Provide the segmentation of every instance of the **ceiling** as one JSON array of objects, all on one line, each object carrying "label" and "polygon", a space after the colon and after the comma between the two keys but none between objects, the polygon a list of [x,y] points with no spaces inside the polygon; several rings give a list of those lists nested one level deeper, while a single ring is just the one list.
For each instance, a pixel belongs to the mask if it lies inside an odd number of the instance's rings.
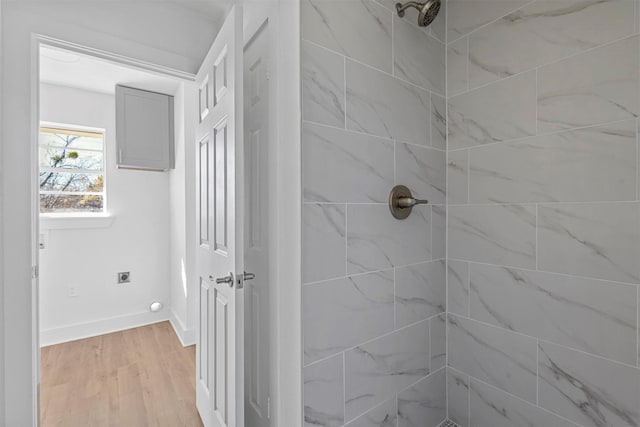
[{"label": "ceiling", "polygon": [[115,94],[115,86],[118,84],[156,92],[174,95],[178,89],[180,84],[179,80],[113,63],[109,61],[72,52],[54,47],[42,46],[40,50],[40,82],[83,89],[96,92],[111,94]]}]

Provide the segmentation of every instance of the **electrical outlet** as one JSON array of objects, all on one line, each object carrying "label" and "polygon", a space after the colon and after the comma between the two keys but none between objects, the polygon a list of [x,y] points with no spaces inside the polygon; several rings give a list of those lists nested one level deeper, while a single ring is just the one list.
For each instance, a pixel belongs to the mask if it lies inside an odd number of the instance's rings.
[{"label": "electrical outlet", "polygon": [[130,272],[119,272],[117,278],[118,276],[118,284],[129,283],[130,283]]},{"label": "electrical outlet", "polygon": [[73,286],[68,286],[68,297],[79,297],[77,287]]}]

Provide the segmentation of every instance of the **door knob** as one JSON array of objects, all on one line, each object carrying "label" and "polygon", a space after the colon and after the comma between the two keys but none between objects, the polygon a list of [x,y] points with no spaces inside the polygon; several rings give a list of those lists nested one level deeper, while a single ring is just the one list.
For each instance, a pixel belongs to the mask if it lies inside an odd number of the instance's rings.
[{"label": "door knob", "polygon": [[[228,284],[229,288],[234,286],[234,277],[233,273],[229,273],[229,275],[223,277],[215,278],[216,285],[217,284]],[[213,281],[214,279],[210,274],[209,279]]]}]

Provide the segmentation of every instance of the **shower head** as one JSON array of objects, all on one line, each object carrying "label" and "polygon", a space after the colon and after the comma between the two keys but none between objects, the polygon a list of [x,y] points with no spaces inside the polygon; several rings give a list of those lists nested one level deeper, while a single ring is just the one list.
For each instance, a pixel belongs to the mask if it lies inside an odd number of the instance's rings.
[{"label": "shower head", "polygon": [[399,16],[403,17],[407,8],[412,7],[419,11],[418,22],[418,26],[425,27],[432,23],[439,11],[441,6],[441,0],[428,0],[422,3],[411,1],[403,4],[399,3],[396,4],[396,9]]}]

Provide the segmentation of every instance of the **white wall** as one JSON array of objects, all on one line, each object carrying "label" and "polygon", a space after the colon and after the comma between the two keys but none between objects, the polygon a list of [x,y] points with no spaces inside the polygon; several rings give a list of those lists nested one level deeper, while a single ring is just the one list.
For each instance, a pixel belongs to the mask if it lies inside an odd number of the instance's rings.
[{"label": "white wall", "polygon": [[169,262],[170,274],[169,278],[171,302],[171,321],[183,344],[188,345],[195,343],[195,319],[197,307],[197,295],[198,289],[197,282],[193,275],[195,260],[193,254],[195,231],[194,227],[195,153],[193,153],[194,127],[186,124],[196,123],[196,105],[195,92],[189,83],[183,83],[175,96],[174,103],[176,115],[175,138],[175,169],[169,172],[169,189],[170,207],[169,211],[170,225],[170,244]]},{"label": "white wall", "polygon": [[[105,129],[107,211],[114,221],[109,226],[94,228],[47,229],[48,224],[57,225],[58,219],[42,221],[40,234],[45,234],[45,248],[40,251],[40,308],[41,346],[121,329],[167,318],[169,302],[169,268],[167,261],[169,254],[169,177],[168,173],[120,169],[116,168],[115,123],[115,97],[111,95],[42,83],[40,95],[42,121],[99,128]],[[117,274],[121,271],[130,271],[131,284],[117,285]],[[157,313],[150,313],[148,307],[152,301],[161,301],[166,309]],[[77,289],[78,297],[68,297],[68,289],[71,285]]]},{"label": "white wall", "polygon": [[[29,2],[4,0],[1,21],[3,62],[3,89],[2,104],[3,114],[1,134],[3,152],[1,169],[5,177],[11,177],[10,182],[4,180],[2,184],[3,270],[2,278],[5,318],[12,322],[4,322],[5,378],[5,424],[14,427],[31,426],[35,424],[34,414],[35,398],[33,392],[37,379],[35,356],[38,350],[31,337],[34,324],[34,316],[31,310],[35,293],[30,274],[32,256],[31,249],[35,242],[32,230],[30,183],[35,181],[29,166],[32,147],[31,105],[35,97],[30,85],[35,64],[32,59],[32,34],[41,34],[159,65],[186,70],[193,69],[195,64],[182,56],[150,45],[151,41],[161,46],[165,34],[171,37],[173,44],[188,51],[193,39],[198,39],[191,31],[196,25],[188,25],[181,29],[173,26],[157,26],[155,31],[149,33],[137,31],[140,14],[132,14],[127,9],[134,1],[109,3],[120,12],[116,15],[99,13],[99,8],[92,16],[91,28],[68,24],[68,18],[81,2],[65,1]],[[148,2],[144,19],[154,21],[154,8],[163,2]],[[57,14],[41,15],[37,9],[47,3],[50,11],[62,3]],[[212,35],[217,30],[211,26]],[[93,29],[102,27],[102,32]],[[59,17],[63,11],[66,17]]]}]

